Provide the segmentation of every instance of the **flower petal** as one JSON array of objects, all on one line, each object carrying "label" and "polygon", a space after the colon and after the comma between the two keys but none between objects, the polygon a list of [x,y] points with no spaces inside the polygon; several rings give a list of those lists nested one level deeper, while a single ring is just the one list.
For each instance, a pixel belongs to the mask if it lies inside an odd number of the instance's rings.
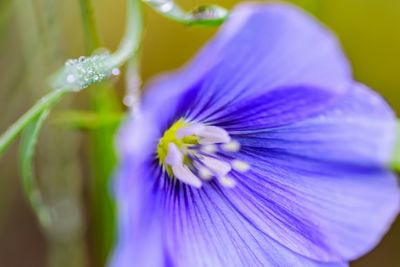
[{"label": "flower petal", "polygon": [[249,97],[253,97],[281,87],[304,86],[329,90],[333,93],[340,94],[352,80],[350,68],[333,34],[308,15],[291,5],[277,4],[242,4],[235,9],[228,20],[217,35],[196,57],[189,65],[182,70],[172,75],[168,75],[160,78],[152,84],[145,95],[142,104],[143,109],[157,113],[158,121],[169,122],[177,116],[185,116],[190,119],[199,121],[221,111],[225,106],[232,105]]},{"label": "flower petal", "polygon": [[215,125],[226,130],[231,134],[248,132],[253,133],[257,131],[264,131],[269,128],[273,128],[293,123],[315,115],[323,111],[334,104],[339,98],[339,96],[327,90],[313,88],[310,86],[291,86],[293,87],[280,88],[267,92],[263,95],[257,96],[255,98],[225,107],[216,114],[205,118],[202,122]]},{"label": "flower petal", "polygon": [[224,194],[237,210],[262,232],[298,253],[317,260],[330,261],[351,260],[363,255],[377,244],[399,213],[400,197],[398,182],[395,175],[384,169],[389,160],[394,142],[395,118],[391,110],[381,98],[362,85],[355,85],[336,106],[319,115],[291,125],[268,129],[262,132],[238,134],[232,137],[242,143],[241,158],[253,167],[245,176],[236,174],[237,191],[228,191]]},{"label": "flower petal", "polygon": [[[132,161],[131,158],[125,158],[120,164],[116,178],[115,195],[117,199],[118,207],[118,239],[110,265],[112,267],[125,267],[132,266],[151,267],[166,266],[167,258],[163,251],[162,238],[162,234],[159,222],[155,221],[151,215],[153,210],[157,209],[157,203],[150,199],[153,181],[144,179],[140,176],[134,176],[144,171],[143,165],[143,161]],[[144,229],[151,229],[151,231],[141,231]]]},{"label": "flower petal", "polygon": [[118,244],[111,262],[111,267],[125,267],[130,266],[153,267],[172,266],[176,267],[227,266],[237,267],[242,266],[272,266],[276,267],[297,266],[324,267],[336,267],[349,266],[344,262],[331,263],[315,261],[293,252],[267,236],[260,234],[259,230],[248,223],[226,199],[216,183],[208,183],[204,185],[205,190],[199,190],[185,185],[172,183],[161,190],[153,184],[156,173],[148,174],[133,172],[132,166],[136,163],[121,164],[119,179],[136,181],[130,191],[119,194],[120,230]]}]

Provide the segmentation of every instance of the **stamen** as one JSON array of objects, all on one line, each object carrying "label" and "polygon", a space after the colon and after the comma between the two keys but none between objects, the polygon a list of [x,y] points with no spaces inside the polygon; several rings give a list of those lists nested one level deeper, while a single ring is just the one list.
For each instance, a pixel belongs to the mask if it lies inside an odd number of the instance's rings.
[{"label": "stamen", "polygon": [[168,153],[165,159],[165,161],[168,165],[173,166],[178,165],[183,163],[183,155],[176,145],[173,143],[169,143],[168,146]]},{"label": "stamen", "polygon": [[201,146],[201,150],[206,153],[213,154],[217,151],[217,146],[213,145],[209,144],[211,145],[207,145]]},{"label": "stamen", "polygon": [[199,174],[202,179],[207,180],[211,180],[213,176],[212,172],[207,168],[203,166],[200,166],[198,169]]},{"label": "stamen", "polygon": [[230,142],[231,139],[228,133],[223,129],[219,127],[213,126],[205,126],[201,128],[200,129],[196,134],[200,137],[199,142],[199,143],[204,145],[220,143],[226,143]]},{"label": "stamen", "polygon": [[250,165],[246,162],[239,160],[233,160],[231,163],[233,169],[238,171],[241,172],[245,172],[249,170],[250,169]]},{"label": "stamen", "polygon": [[199,132],[205,127],[203,124],[195,123],[187,126],[183,127],[176,131],[176,137],[179,139],[181,139],[187,136],[195,135]]},{"label": "stamen", "polygon": [[172,170],[175,177],[184,183],[194,186],[194,187],[199,188],[202,186],[202,183],[200,179],[195,175],[192,172],[186,165],[181,164],[181,165],[172,166]]},{"label": "stamen", "polygon": [[232,141],[228,143],[226,143],[221,146],[222,150],[223,150],[227,152],[238,152],[240,149],[240,144],[239,142],[232,140],[234,141]]},{"label": "stamen", "polygon": [[217,177],[221,177],[226,175],[227,174],[231,171],[231,165],[223,161],[210,157],[205,156],[205,157],[200,159],[205,166],[215,173]]},{"label": "stamen", "polygon": [[240,142],[232,140],[227,131],[220,127],[214,126],[210,126],[200,123],[187,123],[184,119],[180,119],[173,124],[164,134],[160,140],[157,149],[157,154],[161,164],[163,164],[165,169],[171,177],[177,179],[183,183],[199,188],[202,186],[202,182],[215,178],[222,186],[231,188],[236,186],[237,181],[228,175],[233,170],[244,172],[250,169],[250,165],[243,161],[236,159],[229,159],[233,156],[225,156],[218,154],[222,152],[238,152],[240,149]]},{"label": "stamen", "polygon": [[168,154],[167,154],[165,162],[169,165],[171,166],[172,170],[173,173],[176,178],[183,182],[193,186],[199,188],[203,185],[200,179],[195,175],[192,172],[187,166],[183,164],[183,155],[177,146],[173,143],[169,143],[168,146]]},{"label": "stamen", "polygon": [[236,186],[237,184],[236,180],[235,180],[232,178],[228,176],[222,176],[224,177],[219,177],[218,180],[222,186],[223,185],[225,187],[232,188]]}]

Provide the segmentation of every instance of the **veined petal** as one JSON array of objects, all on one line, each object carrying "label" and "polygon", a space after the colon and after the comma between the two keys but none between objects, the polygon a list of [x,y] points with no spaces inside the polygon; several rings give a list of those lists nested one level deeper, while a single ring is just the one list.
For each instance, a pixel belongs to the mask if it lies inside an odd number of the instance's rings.
[{"label": "veined petal", "polygon": [[330,261],[355,259],[373,248],[380,240],[399,213],[400,199],[399,185],[395,175],[385,169],[394,144],[395,118],[391,110],[381,98],[365,87],[357,84],[332,108],[318,115],[291,125],[268,129],[263,132],[238,134],[235,138],[242,144],[241,158],[252,165],[251,171],[243,175],[236,175],[238,193],[229,191],[225,193],[228,199],[240,212],[244,216],[262,232],[298,253],[314,259]]},{"label": "veined petal", "polygon": [[279,88],[297,86],[305,86],[329,90],[335,94],[341,94],[352,80],[350,67],[340,47],[332,33],[313,19],[292,5],[272,4],[244,4],[239,6],[232,12],[230,17],[213,40],[196,56],[194,60],[183,69],[171,75],[161,77],[151,84],[146,93],[142,102],[142,108],[148,112],[153,112],[160,123],[170,123],[174,117],[185,116],[190,120],[201,121],[211,116],[220,113],[225,107],[233,105],[249,97],[254,97]]},{"label": "veined petal", "polygon": [[[385,104],[373,94],[361,86],[347,89],[352,82],[350,69],[333,35],[311,18],[292,6],[275,4],[264,5],[248,4],[237,7],[220,32],[184,70],[155,82],[145,95],[137,117],[126,125],[120,136],[120,152],[122,161],[116,185],[120,217],[120,235],[113,263],[114,267],[137,266],[150,267],[173,266],[346,266],[345,262],[366,252],[376,244],[399,210],[399,191],[395,177],[385,169],[393,142],[393,115]],[[157,143],[172,122],[182,119],[225,129],[232,139],[239,141],[241,149],[236,159],[248,163],[252,168],[243,174],[232,170],[228,174],[236,186],[232,188],[224,187],[203,171],[199,178],[205,177],[201,188],[197,189],[168,176],[155,157]]]},{"label": "veined petal", "polygon": [[328,90],[299,85],[297,86],[282,88],[278,88],[274,90],[239,103],[231,105],[226,107],[217,114],[207,117],[205,122],[221,127],[230,132],[230,134],[239,133],[243,134],[246,132],[252,133],[290,124],[313,116],[325,110],[334,104],[339,99],[339,95],[335,94]]},{"label": "veined petal", "polygon": [[[121,161],[116,177],[115,194],[118,205],[118,241],[109,265],[112,267],[126,267],[130,266],[153,267],[169,266],[168,259],[163,250],[162,233],[161,223],[153,218],[152,212],[159,208],[153,198],[155,181],[137,174],[145,172],[148,173],[152,171],[155,176],[158,168],[154,169],[142,161],[129,157]],[[151,229],[151,231],[144,231],[144,229]]]},{"label": "veined petal", "polygon": [[268,236],[262,234],[246,220],[226,198],[222,190],[217,183],[204,185],[205,190],[198,190],[188,186],[175,184],[163,191],[155,184],[151,183],[158,172],[148,172],[138,173],[132,172],[132,162],[121,165],[119,179],[132,179],[136,182],[128,194],[121,194],[118,200],[121,213],[120,227],[121,235],[119,235],[118,246],[111,262],[112,267],[138,266],[143,267],[182,267],[221,266],[244,267],[264,266],[271,267],[301,266],[318,267],[342,267],[349,266],[344,262],[319,262],[300,255],[283,246]]},{"label": "veined petal", "polygon": [[[245,124],[241,121],[237,126],[228,126],[234,129],[239,128],[236,132],[239,136],[233,138],[240,138],[240,142],[249,147],[277,152],[282,151],[313,160],[330,162],[338,162],[368,166],[378,166],[382,167],[389,164],[393,150],[396,131],[396,118],[394,113],[384,100],[377,94],[362,84],[354,83],[348,90],[346,94],[327,110],[286,125],[267,125],[273,127],[265,127],[263,131],[259,131],[260,125],[265,126],[265,120],[257,120],[259,114],[268,113],[269,105],[260,105],[260,110],[263,106],[268,110],[255,114],[255,120],[251,117],[247,117],[248,121],[254,121],[246,130],[240,129],[240,125]],[[289,98],[286,104],[291,106],[296,104],[296,100],[292,103]],[[284,118],[276,119],[276,121],[284,121]],[[234,119],[237,114],[233,114]],[[229,122],[229,117],[225,118]]]}]

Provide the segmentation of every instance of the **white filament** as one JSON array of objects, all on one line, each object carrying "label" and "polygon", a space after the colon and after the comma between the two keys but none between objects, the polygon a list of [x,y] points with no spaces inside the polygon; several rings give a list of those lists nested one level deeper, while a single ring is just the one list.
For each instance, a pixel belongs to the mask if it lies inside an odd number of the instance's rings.
[{"label": "white filament", "polygon": [[[174,177],[184,183],[199,188],[202,186],[202,181],[207,181],[214,178],[223,186],[229,188],[236,187],[237,181],[228,175],[233,170],[241,172],[245,172],[250,169],[250,165],[246,162],[236,159],[228,162],[221,158],[216,154],[219,149],[226,152],[238,152],[240,149],[240,143],[231,139],[227,131],[219,127],[213,126],[209,126],[199,123],[194,123],[178,129],[175,134],[178,139],[182,139],[189,136],[196,136],[200,146],[189,147],[190,145],[179,147],[173,142],[169,143],[167,155],[164,162],[171,167]],[[189,153],[194,157],[190,160],[186,161],[185,157]],[[191,169],[197,170],[194,173]]]}]

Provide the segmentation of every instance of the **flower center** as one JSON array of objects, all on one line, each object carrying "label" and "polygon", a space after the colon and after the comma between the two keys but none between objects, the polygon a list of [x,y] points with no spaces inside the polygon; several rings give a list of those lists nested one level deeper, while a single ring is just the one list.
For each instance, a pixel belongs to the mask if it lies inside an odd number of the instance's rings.
[{"label": "flower center", "polygon": [[240,149],[240,144],[231,138],[227,131],[220,127],[206,125],[201,123],[187,123],[184,119],[180,119],[171,126],[164,134],[157,147],[157,155],[159,160],[171,178],[175,178],[186,184],[199,188],[202,186],[203,182],[215,179],[223,186],[228,187],[234,187],[237,181],[229,175],[233,170],[241,172],[247,171],[250,167],[246,162],[236,159],[235,155]]}]

